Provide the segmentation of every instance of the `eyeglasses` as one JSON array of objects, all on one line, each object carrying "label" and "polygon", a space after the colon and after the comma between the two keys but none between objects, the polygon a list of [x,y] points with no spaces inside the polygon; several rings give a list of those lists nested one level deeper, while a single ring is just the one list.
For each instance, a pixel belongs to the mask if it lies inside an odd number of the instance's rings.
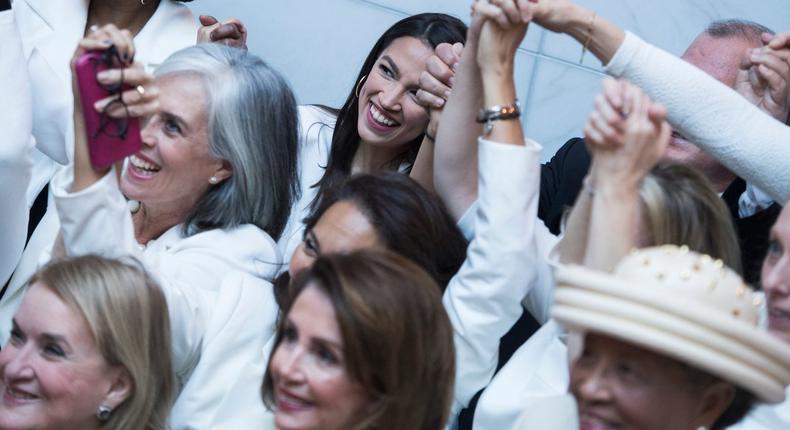
[{"label": "eyeglasses", "polygon": [[[114,84],[105,84],[101,82],[97,78],[96,82],[101,88],[108,92],[110,96],[115,96],[115,99],[106,105],[100,113],[100,124],[93,137],[94,139],[103,134],[109,137],[125,140],[127,135],[128,127],[129,112],[128,107],[122,98],[124,75],[124,68],[120,68],[121,78],[119,82]],[[110,69],[118,65],[123,63],[115,46],[112,45],[99,56],[91,58],[91,62],[95,77],[99,72]],[[111,117],[108,113],[112,110],[116,109],[120,106],[126,114],[120,118]]]}]

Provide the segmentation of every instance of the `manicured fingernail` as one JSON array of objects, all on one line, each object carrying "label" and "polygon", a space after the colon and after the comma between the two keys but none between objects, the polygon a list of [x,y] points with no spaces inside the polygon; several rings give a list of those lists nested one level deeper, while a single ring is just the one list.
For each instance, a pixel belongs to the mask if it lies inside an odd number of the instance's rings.
[{"label": "manicured fingernail", "polygon": [[439,99],[434,102],[434,105],[436,108],[440,108],[445,104],[445,100],[443,99]]},{"label": "manicured fingernail", "polygon": [[451,92],[452,91],[448,90],[444,92],[444,97],[445,99],[449,99]]},{"label": "manicured fingernail", "polygon": [[94,106],[95,110],[100,111],[102,111],[106,104],[107,104],[106,100],[100,100],[96,102],[95,101]]},{"label": "manicured fingernail", "polygon": [[453,86],[454,84],[454,76],[453,76],[449,78],[449,82],[450,86]]},{"label": "manicured fingernail", "polygon": [[109,71],[102,71],[97,74],[97,80],[104,82],[105,81],[110,77],[110,75]]}]

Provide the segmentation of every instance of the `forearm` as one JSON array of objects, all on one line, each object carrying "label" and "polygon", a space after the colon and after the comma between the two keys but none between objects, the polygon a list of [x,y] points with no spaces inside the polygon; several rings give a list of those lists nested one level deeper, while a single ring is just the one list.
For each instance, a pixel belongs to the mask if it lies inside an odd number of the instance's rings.
[{"label": "forearm", "polygon": [[[500,105],[509,105],[515,102],[517,98],[513,76],[513,64],[507,64],[500,69],[485,73],[483,77],[484,99],[484,106],[489,107]],[[500,143],[519,145],[524,145],[523,130],[519,118],[508,120],[501,120],[493,121],[493,127],[486,139]]]},{"label": "forearm", "polygon": [[608,182],[598,181],[595,186],[595,195],[592,200],[589,230],[584,259],[584,265],[598,270],[611,271],[620,260],[636,243],[636,234],[639,223],[639,181]]},{"label": "forearm", "polygon": [[624,31],[600,15],[593,11],[574,4],[570,8],[568,12],[569,16],[569,20],[567,26],[562,30],[567,34],[572,37],[585,47],[605,65],[608,64],[624,40],[625,35]]},{"label": "forearm", "polygon": [[433,175],[434,143],[426,136],[422,142],[410,174],[410,177],[422,186],[426,190],[432,193],[435,193]]},{"label": "forearm", "polygon": [[73,166],[74,174],[70,192],[77,192],[87,188],[99,181],[106,174],[109,169],[98,171],[94,169],[90,161],[90,156],[88,146],[88,138],[84,119],[78,95],[75,96],[73,122],[74,128],[74,157]]},{"label": "forearm", "polygon": [[561,263],[566,264],[583,264],[588,240],[591,219],[592,201],[591,190],[587,188],[589,185],[589,179],[585,179],[584,185],[568,217],[564,233],[559,245],[559,258]]},{"label": "forearm", "polygon": [[51,184],[51,189],[60,221],[66,255],[72,256],[91,254],[99,254],[115,258],[130,256],[141,257],[140,249],[135,239],[132,219],[125,199],[118,188],[116,175],[111,172],[89,187],[76,191],[68,170],[64,169],[56,175]]},{"label": "forearm", "polygon": [[453,88],[442,114],[442,118],[437,131],[434,149],[433,169],[434,187],[454,218],[458,220],[477,197],[477,138],[483,130],[474,120],[483,103],[482,98],[482,86],[480,74],[476,61],[477,42],[471,39],[464,50],[455,75]]},{"label": "forearm", "polygon": [[790,128],[762,112],[734,91],[683,60],[643,41],[630,33],[622,46],[605,70],[614,77],[622,77],[639,86],[654,100],[665,105],[668,113],[667,118],[671,125],[688,139],[716,158],[734,173],[764,190],[778,202],[783,203],[790,199],[790,171],[786,167],[790,160]]}]

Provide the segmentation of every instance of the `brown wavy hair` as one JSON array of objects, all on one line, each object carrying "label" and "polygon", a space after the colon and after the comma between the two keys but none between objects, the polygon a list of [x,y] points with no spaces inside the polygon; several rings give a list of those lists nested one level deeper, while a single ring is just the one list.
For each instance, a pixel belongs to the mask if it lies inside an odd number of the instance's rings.
[{"label": "brown wavy hair", "polygon": [[[433,279],[416,264],[393,252],[377,250],[363,250],[344,255],[324,255],[318,258],[312,267],[294,276],[291,298],[284,303],[283,314],[287,315],[299,294],[308,287],[320,289],[330,300],[334,308],[343,341],[345,369],[350,379],[362,386],[370,401],[363,413],[347,426],[351,429],[440,430],[447,423],[452,399],[455,370],[455,357],[452,326],[442,304],[440,291]],[[267,368],[262,387],[262,397],[268,408],[275,410],[274,387],[271,371]],[[277,350],[283,338],[282,321],[276,335],[273,351]]]}]

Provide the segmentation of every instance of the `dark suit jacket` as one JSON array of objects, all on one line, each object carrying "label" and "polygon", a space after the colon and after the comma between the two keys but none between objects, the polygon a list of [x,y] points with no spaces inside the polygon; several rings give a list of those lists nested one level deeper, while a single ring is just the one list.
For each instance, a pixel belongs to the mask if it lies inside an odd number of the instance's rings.
[{"label": "dark suit jacket", "polygon": [[[555,235],[559,233],[564,212],[573,205],[582,187],[582,181],[588,170],[591,160],[582,138],[574,138],[565,143],[557,152],[550,161],[542,166],[539,209],[538,215]],[[760,269],[768,247],[769,233],[781,210],[781,206],[775,203],[770,207],[748,218],[740,218],[738,212],[738,201],[746,186],[745,180],[738,178],[722,193],[722,198],[728,207],[735,225],[741,249],[743,273],[745,281],[759,288]]]}]

